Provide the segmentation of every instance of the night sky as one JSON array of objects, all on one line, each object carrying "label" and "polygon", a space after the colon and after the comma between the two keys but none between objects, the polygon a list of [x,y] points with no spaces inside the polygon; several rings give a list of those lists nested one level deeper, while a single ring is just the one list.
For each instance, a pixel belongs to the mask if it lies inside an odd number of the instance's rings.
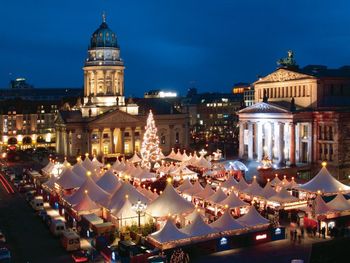
[{"label": "night sky", "polygon": [[153,89],[167,89],[176,90],[185,95],[188,86],[195,85],[200,92],[207,91],[230,92],[232,85],[238,82],[253,82],[257,75],[267,74],[276,68],[276,60],[285,56],[288,49],[294,50],[296,59],[299,65],[314,64],[324,64],[334,68],[350,63],[350,1],[302,1],[222,0],[211,1],[201,0],[104,0],[58,0],[12,0],[2,2],[0,8],[0,48],[1,52],[0,87],[7,87],[10,79],[21,76],[26,77],[29,83],[37,87],[83,87],[83,74],[82,69],[91,34],[100,25],[102,11],[106,10],[108,26],[116,33],[126,67],[125,76],[125,90],[127,95],[142,96],[144,92]]}]

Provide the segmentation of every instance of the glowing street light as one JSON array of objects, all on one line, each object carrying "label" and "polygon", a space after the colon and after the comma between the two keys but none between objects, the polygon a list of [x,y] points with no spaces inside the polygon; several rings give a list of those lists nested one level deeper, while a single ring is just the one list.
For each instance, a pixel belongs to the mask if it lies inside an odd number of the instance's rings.
[{"label": "glowing street light", "polygon": [[141,213],[143,213],[147,207],[147,204],[143,204],[139,199],[137,203],[132,205],[132,210],[136,212],[138,216],[138,229],[140,235],[141,233]]}]

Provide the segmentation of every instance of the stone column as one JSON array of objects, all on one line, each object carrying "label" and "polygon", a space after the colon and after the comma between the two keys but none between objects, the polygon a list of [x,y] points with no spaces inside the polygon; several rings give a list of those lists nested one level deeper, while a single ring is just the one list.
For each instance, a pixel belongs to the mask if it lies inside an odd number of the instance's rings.
[{"label": "stone column", "polygon": [[330,144],[328,143],[326,144],[327,150],[327,157],[326,155],[327,161],[330,161],[331,160],[330,156],[331,158],[330,149]]},{"label": "stone column", "polygon": [[290,165],[293,166],[295,165],[295,124],[292,122],[289,123],[290,129],[290,158],[289,156]]},{"label": "stone column", "polygon": [[103,151],[102,147],[103,143],[103,129],[99,129],[99,151],[100,155],[103,155]]},{"label": "stone column", "polygon": [[110,151],[112,154],[115,153],[114,137],[114,134],[115,128],[110,128],[110,144],[111,148]]},{"label": "stone column", "polygon": [[93,71],[94,83],[94,91],[96,97],[98,92],[97,87],[97,71]]},{"label": "stone column", "polygon": [[124,154],[125,152],[125,133],[124,135],[125,131],[125,128],[123,127],[124,128],[120,128],[121,136],[121,154]]},{"label": "stone column", "polygon": [[300,143],[301,145],[300,138],[300,125],[301,127],[300,123],[297,123],[295,126],[295,149],[296,157],[296,161],[299,162],[301,161],[301,156],[302,158],[301,154]]},{"label": "stone column", "polygon": [[244,125],[243,121],[239,121],[239,157],[242,158],[243,158],[244,154]]},{"label": "stone column", "polygon": [[310,163],[312,162],[312,136],[313,126],[311,121],[309,124],[308,122],[308,148],[307,146],[308,151],[307,162]]},{"label": "stone column", "polygon": [[70,141],[71,137],[70,139],[71,132],[70,130],[66,130],[66,146],[67,144],[66,151],[66,156],[70,156],[71,154],[71,145]]},{"label": "stone column", "polygon": [[253,158],[253,124],[252,122],[248,122],[248,157],[251,161]]},{"label": "stone column", "polygon": [[116,95],[117,91],[116,93],[115,77],[116,72],[115,70],[110,74],[112,74],[111,81],[113,95]]},{"label": "stone column", "polygon": [[130,149],[131,147],[131,153],[134,153],[135,151],[135,131],[136,127],[131,127],[131,144]]},{"label": "stone column", "polygon": [[56,127],[56,152],[59,153],[60,153],[60,140],[59,127]]},{"label": "stone column", "polygon": [[272,160],[273,156],[272,151],[273,144],[272,146],[272,127],[273,127],[271,122],[269,122],[265,125],[267,125],[267,129],[265,127],[265,130],[267,130],[266,134],[265,138],[265,142],[267,142],[267,154],[269,159]]},{"label": "stone column", "polygon": [[320,146],[318,142],[317,144],[318,139],[318,135],[319,131],[317,124],[317,121],[313,121],[312,126],[312,134],[313,136],[312,141],[313,143],[311,147],[312,147],[312,152],[313,150],[312,157],[312,162],[317,163],[319,158],[319,148]]},{"label": "stone column", "polygon": [[257,160],[260,161],[262,160],[263,156],[262,157],[263,147],[262,143],[263,139],[262,141],[263,133],[262,124],[263,123],[259,122],[257,124]]},{"label": "stone column", "polygon": [[278,122],[280,123],[276,123],[275,135],[275,139],[277,155],[277,159],[279,164],[282,164],[284,161],[284,139],[283,141],[284,135],[284,123]]},{"label": "stone column", "polygon": [[89,81],[87,76],[87,72],[85,70],[84,73],[84,96],[86,96],[84,97],[89,96],[90,92],[90,88]]}]

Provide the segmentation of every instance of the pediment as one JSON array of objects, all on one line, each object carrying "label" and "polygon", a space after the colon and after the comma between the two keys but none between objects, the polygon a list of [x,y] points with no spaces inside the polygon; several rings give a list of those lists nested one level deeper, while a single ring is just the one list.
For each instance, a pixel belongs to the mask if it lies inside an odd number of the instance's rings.
[{"label": "pediment", "polygon": [[129,114],[119,110],[116,110],[109,112],[96,117],[95,119],[89,122],[89,124],[98,125],[111,126],[111,124],[113,124],[112,126],[118,127],[119,126],[123,126],[123,124],[131,125],[132,124],[140,124],[140,119],[136,116]]},{"label": "pediment", "polygon": [[281,68],[270,74],[262,78],[261,78],[257,81],[254,83],[257,84],[267,82],[280,82],[294,80],[309,78],[316,78],[313,76],[287,69],[283,69]]},{"label": "pediment", "polygon": [[290,113],[290,111],[284,108],[280,107],[276,105],[271,105],[273,104],[263,102],[259,102],[250,106],[239,111],[238,114],[263,113]]}]

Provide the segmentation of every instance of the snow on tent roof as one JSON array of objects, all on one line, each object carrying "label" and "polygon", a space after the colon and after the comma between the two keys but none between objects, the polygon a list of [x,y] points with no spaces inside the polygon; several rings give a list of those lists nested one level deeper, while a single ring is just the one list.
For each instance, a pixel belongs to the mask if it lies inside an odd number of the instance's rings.
[{"label": "snow on tent roof", "polygon": [[73,172],[71,168],[65,168],[63,172],[61,174],[59,178],[56,182],[61,188],[66,190],[68,189],[72,189],[80,187],[85,181],[86,180],[86,176],[85,179],[79,176],[75,173]]},{"label": "snow on tent roof", "polygon": [[268,181],[264,188],[263,189],[261,193],[261,196],[265,198],[266,199],[270,198],[272,196],[276,195],[277,193],[271,185],[272,184]]},{"label": "snow on tent roof", "polygon": [[334,211],[330,208],[323,199],[320,195],[317,195],[317,196],[314,201],[315,213],[317,215],[323,215]]},{"label": "snow on tent roof", "polygon": [[121,185],[118,189],[113,195],[109,201],[107,207],[112,210],[113,209],[119,210],[125,197],[128,196],[129,199],[131,203],[136,203],[140,200],[143,203],[149,204],[149,199],[146,197],[128,182],[125,182],[121,181]]},{"label": "snow on tent roof", "polygon": [[339,193],[334,199],[327,203],[328,207],[336,211],[343,211],[350,210],[350,202],[347,200],[345,198],[343,194]]},{"label": "snow on tent roof", "polygon": [[232,209],[234,208],[248,206],[249,204],[243,201],[236,196],[234,192],[231,192],[231,194],[225,198],[225,199],[218,203],[221,205],[226,206]]},{"label": "snow on tent roof", "polygon": [[111,194],[113,194],[121,185],[121,183],[118,178],[112,171],[111,169],[107,170],[102,176],[102,177],[95,183],[105,191]]},{"label": "snow on tent roof", "polygon": [[207,183],[204,189],[200,192],[195,194],[195,196],[201,198],[205,200],[209,198],[209,197],[215,193],[216,192],[212,189],[210,184],[208,183]]},{"label": "snow on tent roof", "polygon": [[262,188],[259,184],[256,179],[256,176],[255,178],[254,176],[253,181],[248,187],[243,190],[244,193],[249,195],[252,196],[261,196],[263,188],[262,190]]},{"label": "snow on tent roof", "polygon": [[79,190],[74,193],[74,194],[67,198],[66,197],[66,201],[72,205],[76,205],[77,204],[83,199],[86,194],[88,194],[91,199],[95,202],[99,203],[109,197],[109,194],[101,188],[89,177],[79,189]]},{"label": "snow on tent roof", "polygon": [[204,236],[216,233],[217,231],[214,229],[209,225],[204,222],[200,214],[197,213],[191,224],[188,225],[181,229],[179,230],[182,232],[186,234],[191,237],[197,237]]},{"label": "snow on tent roof", "polygon": [[185,179],[181,185],[176,188],[178,191],[183,192],[185,190],[192,188],[193,186],[189,179],[187,179],[189,178]]},{"label": "snow on tent roof", "polygon": [[210,226],[221,232],[229,231],[240,230],[244,229],[244,226],[242,225],[236,220],[232,217],[229,211],[226,211],[222,216],[212,223],[211,222]]},{"label": "snow on tent roof", "polygon": [[241,177],[240,181],[238,183],[235,187],[238,191],[242,191],[246,189],[249,185],[248,184],[245,180],[244,177]]},{"label": "snow on tent roof", "polygon": [[186,194],[192,196],[197,194],[203,191],[203,188],[198,180],[196,180],[192,188],[186,189],[183,191],[183,194]]},{"label": "snow on tent roof", "polygon": [[234,178],[233,176],[229,176],[227,180],[221,184],[221,187],[227,189],[227,190],[233,188],[231,187],[235,187],[238,183]]},{"label": "snow on tent roof", "polygon": [[193,204],[187,201],[181,196],[180,196],[169,182],[166,187],[162,194],[156,199],[150,203],[146,209],[146,213],[147,213],[154,217],[164,217],[169,215],[169,214],[173,215],[177,214],[178,215],[185,213],[191,213],[194,209]]},{"label": "snow on tent roof", "polygon": [[348,192],[350,191],[350,187],[344,184],[343,184],[334,178],[329,172],[325,166],[324,166],[315,177],[308,182],[296,188],[307,192],[318,193],[316,192],[320,191],[324,194],[329,194],[327,195],[343,192]]},{"label": "snow on tent roof", "polygon": [[291,195],[286,189],[287,188],[282,187],[280,191],[278,192],[273,196],[268,199],[270,201],[276,202],[280,204],[290,203],[292,202],[296,202],[300,200],[296,197]]},{"label": "snow on tent roof", "polygon": [[163,227],[163,228],[158,231],[153,233],[148,236],[149,237],[160,243],[165,243],[182,239],[187,239],[188,237],[188,235],[182,232],[176,227],[172,221],[168,219]]},{"label": "snow on tent roof", "polygon": [[208,201],[216,204],[221,202],[222,201],[227,198],[227,195],[223,192],[221,188],[218,188],[216,192],[212,195],[206,199]]},{"label": "snow on tent roof", "polygon": [[257,226],[266,225],[270,224],[270,221],[259,214],[255,208],[256,207],[251,206],[248,212],[248,213],[237,219],[237,220],[240,224],[245,225],[249,227],[253,227]]},{"label": "snow on tent roof", "polygon": [[100,208],[100,206],[92,200],[91,199],[87,193],[86,193],[80,201],[80,202],[73,206],[73,209],[76,211],[80,212],[84,211],[88,211],[95,210]]}]

